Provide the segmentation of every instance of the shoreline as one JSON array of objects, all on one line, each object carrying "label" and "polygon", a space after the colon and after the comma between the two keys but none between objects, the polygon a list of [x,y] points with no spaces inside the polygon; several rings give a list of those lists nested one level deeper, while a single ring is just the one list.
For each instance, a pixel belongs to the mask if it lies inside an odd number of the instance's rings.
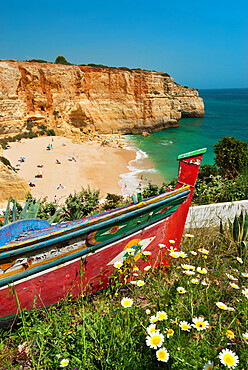
[{"label": "shoreline", "polygon": [[[9,149],[3,151],[3,155],[10,161],[12,166],[18,169],[18,174],[28,182],[31,182],[34,186],[29,188],[31,193],[36,199],[47,197],[47,201],[55,201],[60,204],[64,203],[66,197],[75,191],[80,191],[82,187],[87,188],[89,184],[91,190],[95,190],[100,189],[100,198],[104,197],[109,193],[127,196],[131,195],[137,191],[140,184],[142,181],[141,187],[147,186],[149,181],[154,177],[154,173],[150,173],[151,177],[145,174],[153,171],[153,167],[152,162],[148,159],[146,154],[133,146],[128,140],[122,138],[123,145],[118,147],[114,146],[102,146],[98,141],[92,141],[85,143],[73,143],[71,139],[57,136],[55,137],[48,136],[31,139],[23,139],[19,142],[11,143]],[[42,178],[35,177],[40,171]],[[25,157],[24,162],[20,162],[20,157]],[[52,145],[51,149],[47,150],[48,145]],[[139,178],[143,175],[144,181]]]}]

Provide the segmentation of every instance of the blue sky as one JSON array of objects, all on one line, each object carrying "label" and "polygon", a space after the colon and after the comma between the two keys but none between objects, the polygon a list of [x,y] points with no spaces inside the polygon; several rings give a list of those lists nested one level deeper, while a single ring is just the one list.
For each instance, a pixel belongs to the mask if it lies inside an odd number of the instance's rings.
[{"label": "blue sky", "polygon": [[0,23],[1,27],[0,48],[0,58],[21,60],[36,59],[42,59],[53,62],[58,55],[64,55],[68,61],[77,64],[97,63],[112,66],[140,67],[147,69],[167,72],[180,84],[198,88],[217,88],[248,87],[248,0],[225,1],[217,0],[152,1],[128,0],[117,1],[85,0],[48,0],[0,0]]}]

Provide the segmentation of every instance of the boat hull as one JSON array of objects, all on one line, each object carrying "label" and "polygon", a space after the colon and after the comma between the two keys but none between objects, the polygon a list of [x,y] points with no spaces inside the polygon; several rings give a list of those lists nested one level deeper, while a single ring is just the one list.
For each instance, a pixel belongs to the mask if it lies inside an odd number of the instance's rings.
[{"label": "boat hull", "polygon": [[[86,291],[95,292],[102,288],[106,287],[109,278],[113,272],[115,261],[122,261],[125,257],[125,251],[129,248],[133,248],[134,252],[134,259],[137,263],[137,265],[142,271],[147,266],[157,266],[160,262],[167,263],[165,258],[161,261],[162,255],[167,253],[159,248],[159,244],[163,243],[167,228],[168,220],[162,220],[131,235],[86,255],[47,269],[44,271],[29,276],[9,285],[0,288],[0,317],[12,316],[17,314],[19,310],[17,302],[17,298],[22,309],[30,310],[34,308],[34,301],[36,308],[40,308],[57,303],[67,295],[74,297]],[[141,253],[145,250],[151,252],[151,256],[144,258]]]}]

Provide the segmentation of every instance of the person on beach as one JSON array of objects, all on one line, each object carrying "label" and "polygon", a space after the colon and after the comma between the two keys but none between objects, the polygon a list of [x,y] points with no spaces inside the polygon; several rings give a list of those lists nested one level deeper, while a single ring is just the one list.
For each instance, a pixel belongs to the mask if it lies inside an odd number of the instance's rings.
[{"label": "person on beach", "polygon": [[56,194],[54,197],[54,202],[56,205],[57,199]]}]

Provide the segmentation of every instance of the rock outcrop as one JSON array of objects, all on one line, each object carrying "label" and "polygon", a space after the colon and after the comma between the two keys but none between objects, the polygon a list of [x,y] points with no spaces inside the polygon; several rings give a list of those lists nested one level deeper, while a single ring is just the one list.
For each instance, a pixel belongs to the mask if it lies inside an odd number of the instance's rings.
[{"label": "rock outcrop", "polygon": [[4,203],[7,202],[10,196],[15,197],[17,201],[24,201],[27,194],[30,190],[28,183],[9,167],[4,165],[1,161],[0,164],[0,175],[1,173],[0,180],[0,203]]},{"label": "rock outcrop", "polygon": [[181,117],[200,117],[204,115],[204,104],[196,89],[186,88],[176,84],[171,77],[164,76],[160,73],[144,71],[126,71],[118,69],[62,65],[47,63],[36,63],[1,60],[0,65],[0,136],[13,135],[25,131],[28,120],[44,125],[54,130],[57,135],[79,138],[85,134],[92,133],[106,134],[111,133],[134,133],[151,132],[177,126]]}]

